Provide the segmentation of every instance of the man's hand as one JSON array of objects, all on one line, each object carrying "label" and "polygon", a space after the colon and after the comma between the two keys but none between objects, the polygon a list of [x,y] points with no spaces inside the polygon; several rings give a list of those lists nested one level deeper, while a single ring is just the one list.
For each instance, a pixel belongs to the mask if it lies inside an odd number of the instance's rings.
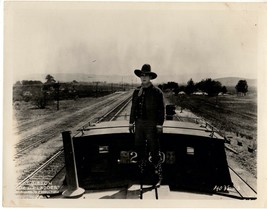
[{"label": "man's hand", "polygon": [[160,133],[158,134],[163,133],[163,126],[162,125],[158,125],[156,126],[157,130],[157,133]]},{"label": "man's hand", "polygon": [[135,132],[134,127],[134,125],[133,124],[129,124],[129,131],[130,133],[134,133]]}]

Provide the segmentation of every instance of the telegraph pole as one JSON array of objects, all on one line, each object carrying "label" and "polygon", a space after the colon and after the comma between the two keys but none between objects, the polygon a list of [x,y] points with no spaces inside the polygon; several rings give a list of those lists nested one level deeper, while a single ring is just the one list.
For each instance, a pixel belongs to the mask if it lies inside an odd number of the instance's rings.
[{"label": "telegraph pole", "polygon": [[124,87],[123,76],[122,77],[122,91],[124,91]]},{"label": "telegraph pole", "polygon": [[98,96],[98,84],[99,82],[97,80],[96,85],[96,99]]},{"label": "telegraph pole", "polygon": [[57,106],[57,110],[59,110],[59,86],[60,88],[59,80],[55,85],[56,90],[56,94]]}]

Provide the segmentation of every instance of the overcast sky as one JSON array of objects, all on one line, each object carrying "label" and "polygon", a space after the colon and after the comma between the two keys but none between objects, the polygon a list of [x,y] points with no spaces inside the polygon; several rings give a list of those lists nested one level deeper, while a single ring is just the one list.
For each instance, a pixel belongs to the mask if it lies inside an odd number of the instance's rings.
[{"label": "overcast sky", "polygon": [[191,78],[197,80],[209,77],[213,78],[235,76],[247,78],[257,78],[259,38],[258,38],[260,25],[258,8],[254,5],[242,3],[237,5],[229,3],[207,4],[190,4],[174,3],[170,4],[156,3],[123,3],[61,2],[5,2],[5,70],[12,71],[14,81],[25,79],[33,74],[78,73],[113,75],[133,75],[134,69],[140,69],[145,62],[151,64],[152,68],[159,76],[168,75],[176,81],[186,81]]}]

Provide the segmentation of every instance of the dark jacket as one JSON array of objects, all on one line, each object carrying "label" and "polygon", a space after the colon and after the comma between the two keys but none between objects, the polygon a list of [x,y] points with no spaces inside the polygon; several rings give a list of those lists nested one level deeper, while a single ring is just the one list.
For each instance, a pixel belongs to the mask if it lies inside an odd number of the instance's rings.
[{"label": "dark jacket", "polygon": [[140,96],[138,96],[138,93],[141,87],[139,87],[134,91],[132,99],[132,104],[130,118],[130,124],[132,124],[138,119],[142,119],[150,121],[156,122],[157,125],[163,125],[165,112],[163,94],[161,90],[153,85],[143,89],[143,94]]}]

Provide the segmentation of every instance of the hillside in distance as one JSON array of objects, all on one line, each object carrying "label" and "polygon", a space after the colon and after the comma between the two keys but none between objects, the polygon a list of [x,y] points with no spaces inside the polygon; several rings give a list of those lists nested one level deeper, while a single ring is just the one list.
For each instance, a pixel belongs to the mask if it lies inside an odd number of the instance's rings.
[{"label": "hillside in distance", "polygon": [[[98,82],[96,81],[111,83],[139,83],[140,79],[133,74],[125,75],[115,75],[117,74],[111,75],[101,75],[81,73],[53,73],[55,74],[50,74],[53,76],[56,81],[63,82],[70,82],[74,80],[78,81],[79,82]],[[239,80],[246,80],[248,84],[249,87],[256,87],[257,85],[257,80],[255,79],[249,79],[238,77],[224,77],[222,78],[210,78],[213,80],[220,81],[223,86],[234,87],[235,87]],[[165,75],[163,74],[158,77],[154,82],[155,84],[166,83],[170,81],[178,82],[179,85],[186,85],[186,84],[190,77],[188,77],[185,75]],[[24,75],[24,78],[18,78],[14,81],[29,80],[39,80],[43,82],[45,82],[45,78],[48,73],[46,74],[40,74],[36,74]],[[193,78],[193,79],[195,83],[201,81],[202,79],[206,79],[207,78],[202,78],[198,76],[199,79]]]},{"label": "hillside in distance", "polygon": [[15,81],[30,80],[38,80],[44,82],[47,75],[49,74],[54,77],[55,80],[61,82],[70,82],[74,80],[78,81],[79,82],[98,82],[117,83],[134,83],[139,82],[139,79],[134,75],[98,75],[94,74],[78,73],[54,73],[40,74],[36,73],[38,74],[23,75],[25,76],[22,78],[16,78]]},{"label": "hillside in distance", "polygon": [[221,78],[213,79],[220,82],[223,86],[226,86],[231,87],[229,86],[235,87],[237,84],[239,80],[246,80],[249,87],[252,86],[252,87],[256,87],[257,85],[257,80],[255,79],[249,79],[237,77],[223,77],[225,78]]}]

